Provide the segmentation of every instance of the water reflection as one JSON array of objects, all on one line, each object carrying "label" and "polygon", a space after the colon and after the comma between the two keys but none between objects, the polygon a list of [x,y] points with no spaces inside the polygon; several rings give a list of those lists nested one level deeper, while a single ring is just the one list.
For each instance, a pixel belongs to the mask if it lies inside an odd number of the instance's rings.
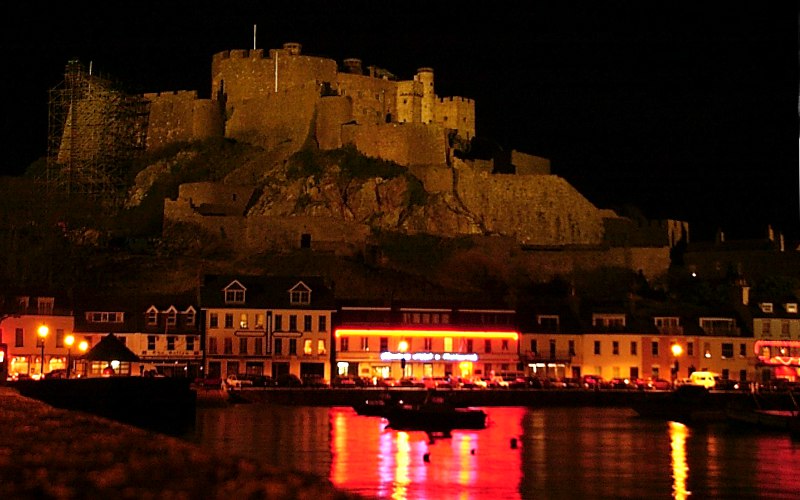
[{"label": "water reflection", "polygon": [[689,434],[689,431],[686,425],[676,422],[669,422],[669,432],[671,443],[671,450],[673,486],[673,497],[678,500],[685,500],[691,494],[687,489],[687,479],[689,470],[686,459],[686,440]]},{"label": "water reflection", "polygon": [[286,407],[252,404],[220,409],[199,409],[197,426],[188,439],[216,452],[246,456],[271,466],[301,470],[327,478],[339,488],[373,498],[668,498],[795,498],[800,488],[800,443],[780,434],[749,434],[722,424],[689,428],[681,424],[638,418],[631,410],[606,408],[486,408],[490,424],[485,430],[454,432],[452,438],[429,441],[425,433],[388,431],[380,418],[359,416],[350,408]]}]

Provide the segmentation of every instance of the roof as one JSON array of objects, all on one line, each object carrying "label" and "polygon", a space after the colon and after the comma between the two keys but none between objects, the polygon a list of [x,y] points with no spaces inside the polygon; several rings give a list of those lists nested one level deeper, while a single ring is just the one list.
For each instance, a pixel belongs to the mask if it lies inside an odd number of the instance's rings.
[{"label": "roof", "polygon": [[109,361],[132,362],[139,361],[139,357],[129,349],[113,334],[109,334],[101,339],[99,343],[94,346],[85,354],[79,358],[92,361]]},{"label": "roof", "polygon": [[[256,309],[303,309],[332,310],[336,309],[333,290],[321,276],[265,276],[231,275],[205,275],[200,293],[200,308],[205,309],[219,308]],[[233,282],[238,282],[245,290],[244,304],[225,304],[224,290]],[[310,291],[310,304],[291,304],[289,291],[295,288],[300,283],[304,284]]]}]

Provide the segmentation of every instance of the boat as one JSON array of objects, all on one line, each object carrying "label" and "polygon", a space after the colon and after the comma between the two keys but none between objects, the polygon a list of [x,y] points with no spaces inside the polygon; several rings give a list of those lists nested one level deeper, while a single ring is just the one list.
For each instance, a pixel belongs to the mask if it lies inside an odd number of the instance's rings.
[{"label": "boat", "polygon": [[448,436],[453,429],[470,429],[477,430],[486,428],[487,415],[482,409],[469,407],[463,408],[453,406],[441,395],[430,394],[422,404],[399,404],[386,410],[383,416],[388,420],[388,428],[396,430],[418,430],[430,433],[440,433]]},{"label": "boat", "polygon": [[402,404],[402,400],[395,400],[393,396],[387,392],[380,395],[380,397],[367,399],[360,403],[352,405],[358,415],[367,416],[385,417],[388,411]]},{"label": "boat", "polygon": [[737,425],[742,425],[763,430],[788,432],[794,437],[800,438],[800,408],[791,391],[788,395],[790,405],[785,401],[781,405],[765,404],[757,394],[753,393],[753,398],[749,404],[730,406],[727,411],[728,422]]},{"label": "boat", "polygon": [[639,398],[633,400],[630,406],[643,418],[650,418],[671,420],[689,424],[701,424],[725,421],[726,415],[726,409],[730,402],[745,395],[733,394],[712,394],[705,386],[688,384],[680,386],[673,391],[667,392],[643,392]]}]

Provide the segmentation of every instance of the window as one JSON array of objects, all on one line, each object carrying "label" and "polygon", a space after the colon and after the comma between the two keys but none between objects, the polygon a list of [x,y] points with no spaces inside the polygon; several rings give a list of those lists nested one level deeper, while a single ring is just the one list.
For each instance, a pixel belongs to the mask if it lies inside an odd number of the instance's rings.
[{"label": "window", "polygon": [[224,338],[223,343],[224,343],[223,352],[225,354],[232,354],[232,339],[230,338]]},{"label": "window", "polygon": [[786,312],[791,313],[797,313],[798,311],[798,304],[796,303],[786,303],[785,306]]},{"label": "window", "polygon": [[747,380],[747,371],[746,369],[742,369],[739,373],[739,380],[742,382],[746,382]]},{"label": "window", "polygon": [[64,330],[62,329],[57,329],[56,332],[56,347],[60,348],[65,346],[64,345]]},{"label": "window", "polygon": [[209,328],[218,328],[218,314],[216,313],[210,313],[209,320]]},{"label": "window", "polygon": [[659,355],[659,342],[654,340],[651,344],[651,353],[654,357]]},{"label": "window", "polygon": [[733,343],[722,343],[722,356],[724,359],[728,359],[733,358],[734,349],[733,347]]},{"label": "window", "polygon": [[323,355],[327,354],[326,343],[327,342],[323,339],[319,339],[318,342],[318,354]]},{"label": "window", "polygon": [[94,323],[123,323],[123,312],[87,312],[86,315],[87,322]]},{"label": "window", "polygon": [[150,336],[147,336],[147,350],[151,351],[155,351],[156,347],[156,336],[152,335],[148,335]]},{"label": "window", "polygon": [[380,352],[385,352],[389,351],[388,342],[388,337],[380,337],[380,344],[379,349],[380,347]]},{"label": "window", "polygon": [[217,338],[213,337],[209,337],[208,340],[208,354],[217,354],[218,350],[217,343]]},{"label": "window", "polygon": [[254,354],[257,355],[262,355],[263,353],[263,339],[261,338],[256,338],[254,344]]},{"label": "window", "polygon": [[763,313],[772,313],[773,311],[773,304],[771,303],[762,303],[761,302],[760,307]]},{"label": "window", "polygon": [[23,347],[24,345],[24,332],[22,328],[16,328],[15,331],[15,347]]},{"label": "window", "polygon": [[347,337],[342,337],[340,340],[340,350],[341,352],[345,352],[349,351],[349,338]]},{"label": "window", "polygon": [[638,355],[638,343],[635,341],[631,341],[630,348],[630,354],[634,356]]},{"label": "window", "polygon": [[264,329],[264,315],[260,313],[256,313],[255,315],[254,328],[257,329]]},{"label": "window", "polygon": [[290,315],[289,318],[289,332],[293,332],[297,331],[297,316],[295,315]]},{"label": "window", "polygon": [[431,351],[432,349],[433,339],[429,337],[427,337],[423,339],[424,344],[423,348],[427,351]]},{"label": "window", "polygon": [[556,315],[537,315],[537,321],[543,331],[548,332],[557,332],[559,329],[559,317]]},{"label": "window", "polygon": [[550,339],[549,342],[549,354],[551,359],[555,358],[556,356],[556,340],[554,339]]},{"label": "window", "polygon": [[297,340],[295,339],[289,339],[289,355],[296,355],[297,353]]},{"label": "window", "polygon": [[239,341],[239,353],[240,355],[244,355],[248,354],[248,345],[247,338],[240,338]]},{"label": "window", "polygon": [[692,342],[688,342],[687,345],[687,355],[690,356],[694,356],[694,343]]},{"label": "window", "polygon": [[615,355],[619,355],[619,342],[617,341],[612,341],[612,354]]},{"label": "window", "polygon": [[278,314],[275,315],[274,324],[275,328],[273,329],[276,331],[281,331],[283,330],[282,319],[282,315]]},{"label": "window", "polygon": [[293,305],[306,305],[310,304],[310,295],[311,291],[304,283],[300,282],[296,285],[290,291],[290,303]]},{"label": "window", "polygon": [[311,355],[313,354],[312,347],[312,340],[310,339],[306,339],[304,340],[303,351],[304,355]]},{"label": "window", "polygon": [[784,337],[789,337],[790,335],[790,324],[789,320],[783,320],[781,324],[781,336]]},{"label": "window", "polygon": [[246,313],[242,313],[240,314],[239,327],[242,329],[247,329],[248,327],[248,314]]},{"label": "window", "polygon": [[[491,341],[490,339],[486,339],[484,343],[484,352],[489,353],[493,352],[492,351]],[[471,351],[471,349],[467,349],[470,351]]]},{"label": "window", "polygon": [[326,332],[327,330],[327,317],[323,315],[320,315],[318,319],[318,331],[321,332]]},{"label": "window", "polygon": [[467,339],[466,342],[466,352],[474,352],[474,346],[473,339]]},{"label": "window", "polygon": [[175,326],[177,322],[177,312],[173,309],[172,309],[168,312],[167,319],[167,325],[170,326]]},{"label": "window", "polygon": [[167,350],[170,351],[174,351],[175,349],[175,343],[176,337],[174,336],[167,336]]},{"label": "window", "polygon": [[601,342],[599,341],[594,341],[594,354],[596,355],[600,355],[601,353]]},{"label": "window", "polygon": [[762,323],[762,336],[766,337],[770,337],[771,335],[771,321],[763,318]]},{"label": "window", "polygon": [[312,331],[312,316],[310,315],[304,315],[304,332],[308,332]]},{"label": "window", "polygon": [[537,340],[533,339],[530,342],[530,351],[535,355],[538,351],[538,344]]},{"label": "window", "polygon": [[54,297],[37,297],[37,311],[39,315],[52,315],[54,304]]},{"label": "window", "polygon": [[361,350],[364,351],[369,351],[369,337],[364,336],[366,337],[361,337]]},{"label": "window", "polygon": [[739,346],[739,356],[742,357],[746,357],[747,353],[746,344],[742,343]]},{"label": "window", "polygon": [[186,336],[186,351],[191,352],[195,350],[195,336]]},{"label": "window", "polygon": [[444,351],[447,352],[452,352],[453,348],[453,338],[451,337],[446,337],[443,339],[444,345]]},{"label": "window", "polygon": [[195,324],[196,315],[196,311],[191,308],[185,312],[186,324],[188,326],[194,326]]},{"label": "window", "polygon": [[156,309],[152,308],[147,311],[146,325],[151,326],[157,325],[158,319],[158,313]]},{"label": "window", "polygon": [[224,320],[224,328],[228,329],[232,329],[233,327],[233,314],[231,313],[225,313]]},{"label": "window", "polygon": [[573,340],[569,340],[568,343],[568,352],[569,356],[575,356],[575,341]]},{"label": "window", "polygon": [[225,304],[243,304],[245,301],[245,290],[237,283],[230,285],[230,288],[225,289]]},{"label": "window", "polygon": [[[282,355],[282,339],[275,339],[275,346],[274,353],[277,355]],[[346,340],[348,339],[344,339],[342,340]]]},{"label": "window", "polygon": [[506,339],[502,339],[501,342],[501,350],[506,351],[510,350],[509,349],[509,341]]}]

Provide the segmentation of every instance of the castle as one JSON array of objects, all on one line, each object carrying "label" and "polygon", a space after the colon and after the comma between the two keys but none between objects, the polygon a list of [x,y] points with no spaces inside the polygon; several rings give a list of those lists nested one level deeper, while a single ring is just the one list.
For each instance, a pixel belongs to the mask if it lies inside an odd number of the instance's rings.
[{"label": "castle", "polygon": [[[366,156],[390,160],[407,168],[422,184],[427,193],[437,195],[437,205],[417,211],[417,217],[392,218],[393,229],[410,233],[427,232],[444,236],[487,234],[507,236],[526,249],[559,249],[558,262],[564,261],[565,252],[579,251],[578,261],[602,261],[612,253],[618,254],[609,261],[655,274],[668,266],[669,248],[689,232],[686,223],[678,221],[635,222],[595,206],[562,178],[551,174],[549,160],[516,151],[510,152],[510,167],[500,172],[493,160],[467,159],[457,153],[476,136],[475,100],[461,97],[439,97],[435,92],[433,68],[419,68],[411,80],[401,80],[387,70],[372,65],[364,69],[361,59],[345,59],[341,66],[333,59],[303,54],[299,43],[285,43],[282,48],[223,51],[212,56],[210,99],[201,99],[194,90],[143,94],[149,106],[145,148],[152,151],[176,142],[222,137],[292,154],[312,140],[320,150],[333,150],[350,144]],[[346,219],[316,209],[313,213],[271,212],[258,209],[258,186],[202,183],[181,186],[177,200],[165,200],[165,231],[176,222],[189,222],[236,241],[241,247],[255,251],[306,246],[335,249],[352,248],[366,242],[375,213],[385,214],[393,209],[386,206],[391,184],[379,178],[363,188],[359,196],[368,198],[361,218],[356,210]],[[302,196],[325,191],[320,185],[304,188]],[[572,256],[557,267],[581,265]]]}]

